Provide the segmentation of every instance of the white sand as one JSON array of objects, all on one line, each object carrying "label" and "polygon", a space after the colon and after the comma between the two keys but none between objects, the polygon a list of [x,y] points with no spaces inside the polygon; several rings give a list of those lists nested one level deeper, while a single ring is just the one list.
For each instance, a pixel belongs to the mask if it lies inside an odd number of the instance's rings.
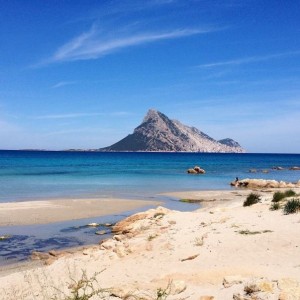
[{"label": "white sand", "polygon": [[108,198],[110,199],[62,199],[39,201],[13,202],[11,203],[0,203],[0,226],[15,225],[44,224],[63,221],[94,217],[112,214],[134,209],[150,205],[157,205],[158,202],[152,201],[118,199],[117,199]]},{"label": "white sand", "polygon": [[[17,272],[0,278],[0,296],[4,299],[50,299],[55,294],[60,299],[64,299],[54,287],[58,287],[66,293],[70,293],[69,284],[74,279],[80,278],[83,269],[90,278],[94,273],[102,271],[97,277],[102,288],[112,287],[116,295],[123,296],[127,292],[150,299],[156,299],[157,288],[166,288],[170,282],[171,290],[168,299],[233,299],[233,293],[244,294],[244,288],[248,281],[255,282],[260,289],[257,298],[234,298],[239,299],[300,299],[300,264],[300,214],[283,215],[282,210],[273,211],[269,210],[272,193],[268,192],[262,193],[262,202],[249,207],[241,206],[248,191],[213,192],[194,192],[176,193],[179,198],[218,200],[213,202],[218,204],[191,212],[177,212],[161,208],[136,215],[123,222],[119,226],[127,234],[119,234],[110,240],[75,254],[68,254],[49,265],[22,272]],[[222,283],[225,276],[234,276],[226,279],[233,285],[225,288]],[[241,232],[247,230],[253,233],[246,235]],[[205,295],[213,296],[215,298],[200,298]]]}]

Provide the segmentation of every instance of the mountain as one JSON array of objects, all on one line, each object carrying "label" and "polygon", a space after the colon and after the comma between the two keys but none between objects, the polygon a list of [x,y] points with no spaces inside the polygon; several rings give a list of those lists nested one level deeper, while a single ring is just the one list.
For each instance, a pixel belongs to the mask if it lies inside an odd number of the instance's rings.
[{"label": "mountain", "polygon": [[144,118],[142,124],[135,128],[133,133],[124,138],[118,142],[108,147],[99,149],[101,151],[143,151],[174,152],[221,152],[242,153],[246,151],[235,141],[228,138],[218,141],[212,138],[194,127],[190,127],[183,124],[176,120],[170,120],[167,116],[160,112],[152,109],[150,109]]}]

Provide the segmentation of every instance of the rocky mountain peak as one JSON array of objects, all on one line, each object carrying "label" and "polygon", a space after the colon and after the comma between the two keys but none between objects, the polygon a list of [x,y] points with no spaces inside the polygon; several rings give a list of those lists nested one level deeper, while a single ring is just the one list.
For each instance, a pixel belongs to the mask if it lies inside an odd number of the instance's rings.
[{"label": "rocky mountain peak", "polygon": [[143,120],[143,122],[147,122],[150,118],[150,120],[154,120],[159,118],[159,112],[157,110],[153,109],[149,109],[146,115]]},{"label": "rocky mountain peak", "polygon": [[195,127],[190,127],[183,124],[176,120],[172,120],[162,113],[154,109],[150,109],[139,126],[135,128],[133,133],[111,146],[101,149],[103,151],[153,151],[186,152],[246,152],[238,143],[233,140],[228,138],[220,141],[219,142],[212,138]]}]

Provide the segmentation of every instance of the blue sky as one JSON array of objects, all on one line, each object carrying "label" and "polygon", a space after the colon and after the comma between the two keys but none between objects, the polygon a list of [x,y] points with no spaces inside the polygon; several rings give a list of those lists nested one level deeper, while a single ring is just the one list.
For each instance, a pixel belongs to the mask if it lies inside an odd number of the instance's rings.
[{"label": "blue sky", "polygon": [[107,146],[114,143],[133,131],[140,123],[149,108],[154,108],[183,123],[196,127],[216,139],[230,137],[236,140],[250,152],[300,153],[300,2],[293,0],[227,0],[123,0],[115,1],[71,0],[31,1],[0,0],[0,149],[41,148],[45,149],[96,148]]}]

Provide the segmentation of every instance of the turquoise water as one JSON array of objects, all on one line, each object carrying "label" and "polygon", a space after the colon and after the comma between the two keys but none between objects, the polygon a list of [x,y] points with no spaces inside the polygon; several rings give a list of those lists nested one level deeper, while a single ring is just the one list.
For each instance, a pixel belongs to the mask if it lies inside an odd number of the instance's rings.
[{"label": "turquoise water", "polygon": [[[300,154],[218,154],[196,153],[104,153],[82,152],[47,152],[13,151],[0,151],[0,202],[6,202],[71,197],[81,198],[88,197],[122,197],[136,199],[153,199],[162,200],[165,206],[179,210],[193,210],[200,205],[182,203],[175,199],[161,196],[160,193],[175,191],[217,189],[230,189],[229,183],[237,177],[242,178],[263,178],[290,181],[294,182],[300,180],[300,171],[292,171],[287,168],[294,166],[300,166]],[[33,250],[44,251],[97,243],[110,235],[109,229],[102,226],[98,228],[91,228],[84,225],[92,222],[101,223],[113,223],[137,211],[129,211],[119,214],[73,221],[69,221],[52,224],[25,226],[12,226],[0,227],[0,235],[11,235],[9,239],[0,241],[0,266],[26,260]],[[190,175],[186,173],[186,169],[199,165],[206,170],[206,175]],[[94,235],[96,230],[107,230],[107,234],[103,236]],[[280,166],[288,169],[281,171],[271,170],[272,166]],[[249,169],[257,169],[259,173],[249,173]],[[262,173],[262,169],[269,169],[269,174]]]},{"label": "turquoise water", "polygon": [[[261,173],[249,173],[249,169],[270,169],[274,166],[291,167],[300,165],[300,154],[218,154],[196,153],[109,153],[75,152],[5,151],[0,151],[0,202],[4,202],[65,197],[107,197],[116,196],[134,198],[148,198],[163,192],[174,191],[205,189],[229,189],[228,183],[237,177],[242,178],[250,177],[292,181],[300,180],[300,172],[287,170],[281,171],[270,170],[269,174]],[[195,176],[186,174],[186,169],[198,165],[207,170],[205,175]]]}]

